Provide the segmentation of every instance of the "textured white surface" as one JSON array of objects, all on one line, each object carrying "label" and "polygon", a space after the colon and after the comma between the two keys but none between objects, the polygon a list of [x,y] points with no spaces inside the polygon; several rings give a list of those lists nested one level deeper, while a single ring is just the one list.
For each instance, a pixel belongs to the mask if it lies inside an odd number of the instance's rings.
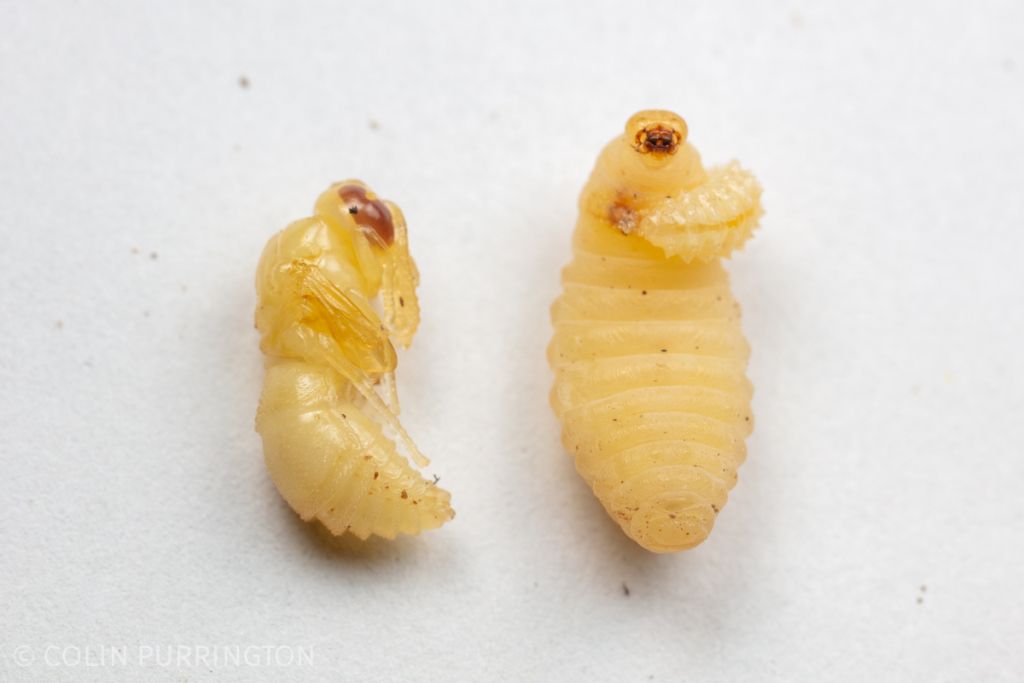
[{"label": "textured white surface", "polygon": [[[522,681],[1021,680],[1024,624],[1024,418],[1024,275],[1024,7],[1017,3],[680,4],[584,3],[319,3],[3,3],[0,30],[0,454],[0,678],[7,680]],[[572,471],[547,405],[547,311],[568,253],[577,195],[598,151],[633,111],[649,105],[679,110],[708,163],[738,157],[764,181],[767,213],[761,232],[730,265],[751,342],[757,425],[738,485],[709,542],[684,556],[648,556],[621,535]],[[459,517],[439,532],[397,542],[330,546],[296,519],[268,482],[252,421],[261,380],[251,278],[259,251],[270,234],[306,212],[327,181],[355,175],[404,208],[422,277],[423,326],[398,371],[406,425],[452,492]],[[312,666],[248,666],[195,660],[234,648],[265,645],[312,648]]]}]

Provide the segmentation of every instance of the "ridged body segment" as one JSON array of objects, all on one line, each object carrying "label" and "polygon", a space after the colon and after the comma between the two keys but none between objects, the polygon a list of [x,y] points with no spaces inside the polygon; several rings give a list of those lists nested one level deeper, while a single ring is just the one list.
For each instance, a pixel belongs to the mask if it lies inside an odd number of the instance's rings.
[{"label": "ridged body segment", "polygon": [[257,418],[257,429],[262,435],[266,465],[280,493],[304,520],[318,520],[334,534],[350,533],[364,539],[372,534],[388,538],[438,527],[451,518],[450,494],[424,478],[395,449],[394,442],[383,434],[380,424],[365,412],[365,404],[341,376],[329,369],[297,360],[278,359],[268,365]]},{"label": "ridged body segment", "polygon": [[[740,326],[739,310],[719,258],[744,240],[760,216],[759,189],[754,181],[737,175],[735,165],[726,173],[704,172],[694,151],[681,161],[665,158],[643,159],[640,166],[634,166],[629,126],[624,139],[613,141],[603,153],[580,200],[581,213],[574,232],[572,260],[562,272],[563,292],[551,308],[555,333],[547,353],[556,377],[550,401],[563,426],[562,439],[578,470],[614,520],[639,544],[658,553],[692,548],[707,537],[737,478],[737,469],[746,456],[745,443],[753,424],[750,408],[752,388],[744,373],[750,352]],[[678,209],[663,204],[701,205],[700,221],[668,223],[665,217]],[[728,177],[726,192],[713,179]]]}]

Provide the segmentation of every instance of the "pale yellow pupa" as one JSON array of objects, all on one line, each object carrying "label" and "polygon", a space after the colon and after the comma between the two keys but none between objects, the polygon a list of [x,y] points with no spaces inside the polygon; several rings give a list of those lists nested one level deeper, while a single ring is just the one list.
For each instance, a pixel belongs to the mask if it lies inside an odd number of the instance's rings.
[{"label": "pale yellow pupa", "polygon": [[747,454],[744,441],[753,427],[750,405],[752,386],[744,374],[750,352],[741,330],[739,310],[720,260],[748,240],[761,215],[760,188],[754,177],[734,163],[706,170],[697,151],[687,141],[687,124],[672,112],[652,110],[637,113],[601,154],[579,201],[580,213],[573,237],[573,258],[562,274],[564,290],[551,309],[555,332],[547,353],[555,378],[550,402],[562,423],[563,446],[575,457],[576,467],[610,515],[631,539],[654,553],[691,549],[707,538],[737,479],[737,470]]},{"label": "pale yellow pupa", "polygon": [[[317,200],[313,216],[292,223],[268,241],[259,263],[256,278],[258,297],[256,324],[267,364],[255,427],[262,436],[266,465],[281,495],[304,520],[317,520],[335,534],[349,533],[364,539],[374,534],[388,539],[438,527],[453,517],[449,493],[422,476],[399,452],[384,430],[390,428],[419,466],[427,464],[398,421],[398,403],[394,383],[396,356],[391,339],[408,346],[418,324],[417,271],[409,253],[404,219],[396,204],[381,200],[360,181],[333,183]],[[375,304],[384,312],[382,321]]]}]

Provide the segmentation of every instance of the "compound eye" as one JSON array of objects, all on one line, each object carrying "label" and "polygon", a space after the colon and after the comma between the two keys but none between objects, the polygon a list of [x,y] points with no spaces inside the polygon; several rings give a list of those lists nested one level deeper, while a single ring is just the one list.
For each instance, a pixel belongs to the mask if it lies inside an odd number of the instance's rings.
[{"label": "compound eye", "polygon": [[372,199],[368,195],[366,188],[358,185],[342,185],[337,191],[339,197],[345,205],[354,222],[361,228],[371,234],[384,246],[392,244],[394,237],[394,227],[391,213],[385,204],[374,195]]}]

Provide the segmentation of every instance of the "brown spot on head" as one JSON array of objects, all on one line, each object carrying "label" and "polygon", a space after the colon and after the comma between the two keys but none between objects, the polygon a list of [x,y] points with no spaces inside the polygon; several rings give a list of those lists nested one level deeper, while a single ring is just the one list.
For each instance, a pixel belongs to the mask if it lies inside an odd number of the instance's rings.
[{"label": "brown spot on head", "polygon": [[366,188],[359,185],[350,184],[340,186],[337,191],[339,197],[343,202],[356,225],[363,229],[370,237],[382,246],[389,246],[394,240],[394,226],[391,212],[384,203],[374,195],[368,194]]},{"label": "brown spot on head", "polygon": [[688,130],[685,121],[680,117],[672,112],[661,110],[646,110],[637,113],[627,122],[626,129],[627,141],[631,143],[634,149],[642,154],[652,154],[656,156],[668,156],[674,154],[686,140]]},{"label": "brown spot on head", "polygon": [[638,148],[642,148],[642,151],[646,153],[656,153],[671,154],[675,152],[679,143],[679,135],[673,130],[656,125],[654,127],[640,131],[637,135],[636,141]]}]

